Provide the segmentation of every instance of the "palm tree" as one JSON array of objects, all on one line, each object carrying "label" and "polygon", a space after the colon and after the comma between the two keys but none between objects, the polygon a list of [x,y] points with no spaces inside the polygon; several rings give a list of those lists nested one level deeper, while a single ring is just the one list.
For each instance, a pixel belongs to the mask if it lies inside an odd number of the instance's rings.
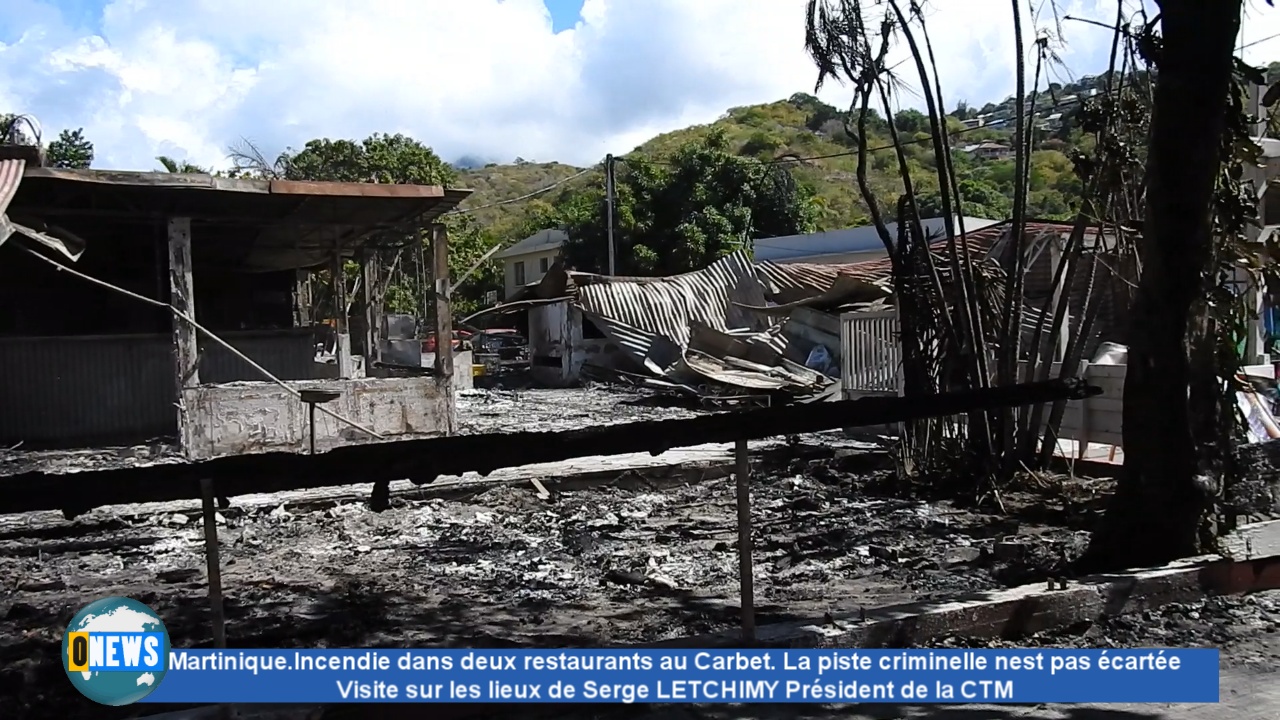
[{"label": "palm tree", "polygon": [[161,164],[166,172],[172,173],[195,174],[210,174],[210,171],[206,169],[183,160],[179,161],[167,156],[156,156],[156,161]]},{"label": "palm tree", "polygon": [[234,173],[238,175],[266,179],[285,179],[288,172],[290,155],[287,151],[278,156],[275,161],[268,160],[264,153],[251,141],[243,137],[239,142],[228,149],[228,158],[232,160],[234,167]]}]

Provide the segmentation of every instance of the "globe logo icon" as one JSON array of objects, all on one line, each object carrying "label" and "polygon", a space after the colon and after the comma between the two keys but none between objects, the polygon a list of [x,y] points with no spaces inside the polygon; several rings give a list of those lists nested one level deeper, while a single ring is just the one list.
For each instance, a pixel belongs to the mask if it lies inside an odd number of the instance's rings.
[{"label": "globe logo icon", "polygon": [[150,608],[132,599],[123,597],[108,597],[96,601],[82,608],[69,623],[62,645],[63,665],[73,686],[88,699],[107,706],[122,706],[138,702],[152,693],[162,680],[167,669],[170,646],[168,634],[162,621]]}]

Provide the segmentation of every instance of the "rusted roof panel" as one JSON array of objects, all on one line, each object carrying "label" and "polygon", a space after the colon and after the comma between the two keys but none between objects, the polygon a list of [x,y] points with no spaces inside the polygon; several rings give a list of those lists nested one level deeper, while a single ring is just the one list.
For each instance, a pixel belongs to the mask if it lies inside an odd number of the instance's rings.
[{"label": "rusted roof panel", "polygon": [[200,173],[143,172],[90,169],[73,169],[34,167],[25,170],[26,177],[106,185],[174,189],[209,190],[213,191],[303,196],[419,199],[447,198],[453,196],[463,199],[470,193],[465,190],[446,190],[443,186],[376,183],[330,182],[258,179],[254,178],[226,178]]},{"label": "rusted roof panel", "polygon": [[272,180],[269,187],[271,193],[276,194],[319,196],[400,198],[445,198],[445,189],[440,186],[375,183],[323,182]]},{"label": "rusted roof panel", "polygon": [[266,194],[270,192],[270,185],[268,181],[249,178],[225,178],[199,173],[146,172],[42,167],[30,167],[25,170],[26,177],[103,185],[176,189],[212,190]]},{"label": "rusted roof panel", "polygon": [[213,177],[203,174],[26,168],[21,189],[12,200],[11,214],[35,218],[92,238],[104,216],[117,225],[128,223],[149,227],[157,215],[192,218],[195,237],[220,266],[247,272],[271,271],[313,267],[327,263],[334,252],[351,257],[359,247],[375,242],[401,242],[413,226],[435,222],[469,196],[471,190],[424,186],[365,183],[321,183]]}]

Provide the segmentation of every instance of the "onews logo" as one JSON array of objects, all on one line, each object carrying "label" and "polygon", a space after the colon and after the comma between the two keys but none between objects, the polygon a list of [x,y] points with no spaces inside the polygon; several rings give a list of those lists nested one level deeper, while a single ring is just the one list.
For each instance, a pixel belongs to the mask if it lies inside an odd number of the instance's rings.
[{"label": "onews logo", "polygon": [[79,611],[68,625],[62,645],[64,667],[73,685],[87,698],[104,705],[119,706],[135,703],[147,697],[159,684],[167,670],[170,647],[169,637],[161,619],[148,607],[132,599],[120,597],[108,597],[90,604]]}]

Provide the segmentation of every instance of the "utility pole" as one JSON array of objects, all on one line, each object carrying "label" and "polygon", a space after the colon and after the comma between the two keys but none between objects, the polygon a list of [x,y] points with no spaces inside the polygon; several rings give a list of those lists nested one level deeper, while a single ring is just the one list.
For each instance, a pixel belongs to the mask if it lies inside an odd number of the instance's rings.
[{"label": "utility pole", "polygon": [[608,266],[609,275],[616,275],[616,265],[614,237],[614,178],[615,160],[613,154],[606,154],[605,168],[607,220]]}]

